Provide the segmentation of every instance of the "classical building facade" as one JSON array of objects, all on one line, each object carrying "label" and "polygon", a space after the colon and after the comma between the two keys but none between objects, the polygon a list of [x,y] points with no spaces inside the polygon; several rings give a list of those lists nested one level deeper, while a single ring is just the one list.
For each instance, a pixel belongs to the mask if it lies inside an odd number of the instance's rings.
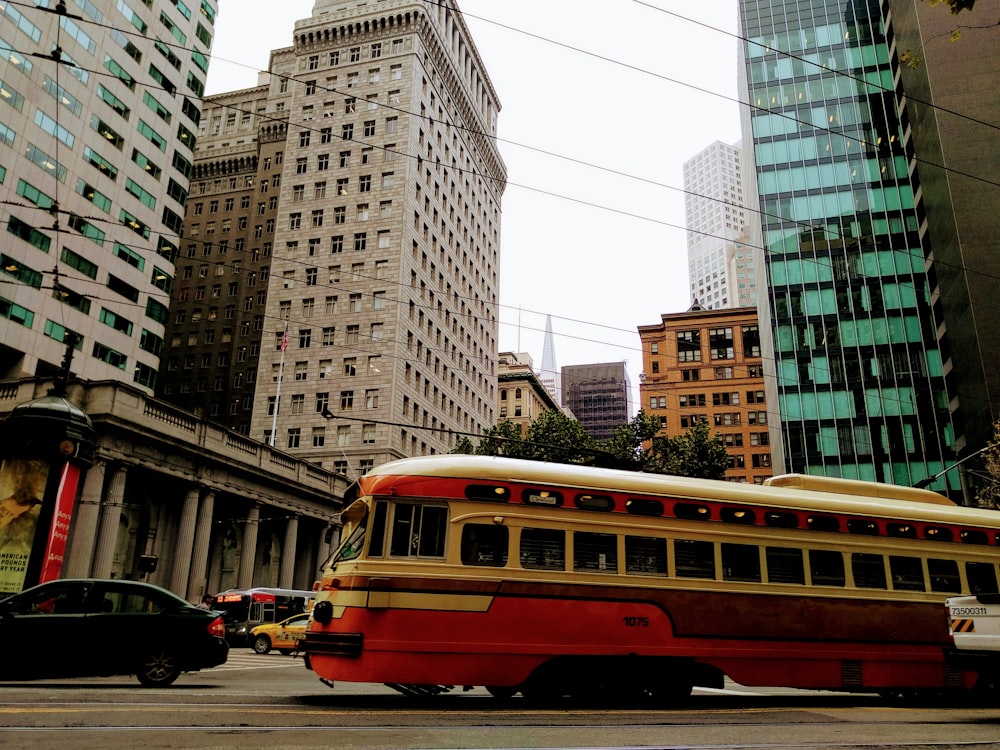
[{"label": "classical building facade", "polygon": [[707,422],[724,441],[729,457],[726,480],[761,484],[772,472],[769,426],[773,412],[769,412],[764,387],[764,372],[756,308],[707,310],[697,306],[684,313],[662,314],[660,323],[638,327],[643,353],[643,368],[640,388],[642,407],[647,414],[659,420],[662,434],[676,437],[699,422]]},{"label": "classical building facade", "polygon": [[499,356],[498,375],[498,420],[508,420],[519,426],[522,436],[526,434],[528,427],[544,411],[560,408],[540,376],[534,371],[532,358],[526,353],[501,352]]},{"label": "classical building facade", "polygon": [[[231,390],[239,371],[220,381],[212,373],[219,347],[204,341],[205,325],[193,334],[178,330],[183,354],[167,363],[182,370],[189,362],[197,371],[207,355],[203,389],[222,388],[217,400],[209,394],[208,411],[238,410],[237,430],[246,427],[243,398],[251,403],[248,434],[301,458],[351,477],[391,458],[448,451],[459,432],[476,433],[496,422],[500,205],[506,171],[495,145],[498,99],[456,4],[400,0],[373,2],[315,2],[312,16],[296,23],[292,46],[272,51],[265,98],[254,104],[247,133],[279,123],[288,130],[266,176],[259,154],[251,210],[275,213],[272,239],[265,219],[262,236],[246,238],[250,248],[272,242],[265,286],[258,268],[256,290],[237,288],[237,303],[252,306],[250,347],[258,314],[263,320],[253,397],[245,371],[240,393]],[[236,143],[244,108],[237,91],[208,102],[223,107],[216,139],[214,113],[204,113],[216,151],[201,150],[206,163],[224,162],[244,145]],[[232,243],[227,260],[208,258],[208,273],[232,274]],[[186,218],[193,225],[198,202],[224,199],[198,193]],[[226,123],[235,124],[234,136],[225,138]],[[204,259],[190,265],[196,276]],[[246,228],[256,232],[256,214]],[[199,241],[195,253],[208,251]],[[203,294],[212,294],[210,278]]]},{"label": "classical building facade", "polygon": [[628,423],[632,417],[631,385],[625,362],[613,362],[562,366],[561,371],[561,390],[564,407],[568,408],[589,434],[596,439],[605,440],[610,438],[615,428]]},{"label": "classical building facade", "polygon": [[67,341],[77,351],[72,370],[83,379],[126,381],[151,394],[156,383],[195,144],[217,6],[216,0],[186,3],[151,0],[110,3],[68,0],[64,13],[50,0],[37,4],[4,3],[0,12],[0,55],[4,59],[0,101],[0,193],[6,230],[0,265],[5,282],[0,297],[0,377],[50,376],[59,370]]},{"label": "classical building facade", "polygon": [[[937,335],[940,323],[931,294],[931,251],[921,226],[926,217],[917,172],[911,169],[915,156],[890,50],[892,32],[881,4],[873,0],[814,0],[796,4],[780,0],[740,0],[740,13],[745,46],[745,86],[751,106],[744,131],[752,140],[745,151],[754,153],[768,285],[765,305],[774,372],[768,380],[769,406],[781,415],[781,470],[911,485],[948,467],[956,458],[956,442],[942,344]],[[950,487],[957,489],[957,478],[949,477]]]},{"label": "classical building facade", "polygon": [[[339,536],[337,518],[346,485],[344,478],[244,437],[152,397],[133,386],[109,382],[71,383],[66,397],[90,416],[96,432],[95,460],[82,481],[72,519],[62,576],[142,579],[161,585],[195,603],[204,593],[255,585],[309,589]],[[0,386],[0,417],[15,407],[46,394],[51,381],[24,380]],[[147,575],[139,564],[143,557],[156,559],[156,570]]]}]

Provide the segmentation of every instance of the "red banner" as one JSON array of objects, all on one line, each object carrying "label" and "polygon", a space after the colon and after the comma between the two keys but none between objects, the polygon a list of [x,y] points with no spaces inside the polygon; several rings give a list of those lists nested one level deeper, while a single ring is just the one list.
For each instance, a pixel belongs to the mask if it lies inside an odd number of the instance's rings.
[{"label": "red banner", "polygon": [[42,583],[59,578],[64,559],[76,493],[81,472],[79,466],[67,462],[63,467],[58,486],[51,526],[49,532],[39,583]]}]

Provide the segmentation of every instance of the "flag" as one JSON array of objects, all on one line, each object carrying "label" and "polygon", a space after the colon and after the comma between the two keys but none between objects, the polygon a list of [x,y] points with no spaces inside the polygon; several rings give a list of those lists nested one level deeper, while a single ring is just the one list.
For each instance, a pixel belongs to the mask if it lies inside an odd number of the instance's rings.
[{"label": "flag", "polygon": [[288,346],[288,327],[286,322],[283,335],[280,344],[280,350],[282,353],[285,352]]}]

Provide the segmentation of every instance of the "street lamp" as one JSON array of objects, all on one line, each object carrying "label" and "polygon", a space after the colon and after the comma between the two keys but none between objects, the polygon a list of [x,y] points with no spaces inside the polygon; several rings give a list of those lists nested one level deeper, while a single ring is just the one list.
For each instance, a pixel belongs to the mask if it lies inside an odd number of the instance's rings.
[{"label": "street lamp", "polygon": [[943,469],[939,472],[916,482],[912,487],[924,489],[939,478],[943,476],[953,469],[959,467],[967,461],[981,454],[993,446],[989,445],[975,451]]}]

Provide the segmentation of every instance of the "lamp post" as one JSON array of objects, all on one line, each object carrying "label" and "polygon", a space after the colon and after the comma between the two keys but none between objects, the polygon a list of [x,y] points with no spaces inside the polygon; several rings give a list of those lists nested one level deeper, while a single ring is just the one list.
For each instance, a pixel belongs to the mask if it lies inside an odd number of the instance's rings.
[{"label": "lamp post", "polygon": [[[961,467],[964,463],[988,450],[993,446],[988,445],[971,453],[946,467],[937,473],[920,480],[913,485],[916,488],[926,488],[935,481],[942,477],[955,468]],[[966,492],[965,481],[962,482],[963,499],[965,499]]]}]

